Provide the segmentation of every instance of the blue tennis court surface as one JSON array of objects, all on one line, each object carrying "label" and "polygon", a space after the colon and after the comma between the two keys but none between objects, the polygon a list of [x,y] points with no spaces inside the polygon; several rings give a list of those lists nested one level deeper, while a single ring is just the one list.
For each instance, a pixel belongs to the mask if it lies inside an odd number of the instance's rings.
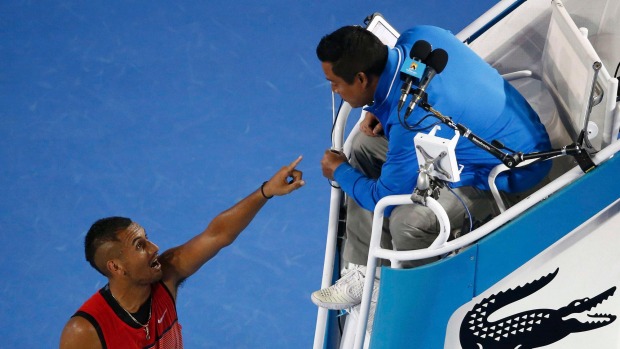
[{"label": "blue tennis court surface", "polygon": [[99,218],[115,215],[127,216],[142,224],[161,251],[184,242],[204,229],[211,218],[260,186],[279,168],[304,154],[300,167],[308,184],[293,195],[272,199],[241,237],[185,283],[179,292],[178,307],[186,348],[309,348],[313,340],[316,309],[308,297],[321,283],[330,186],[321,174],[319,161],[330,144],[331,118],[331,92],[313,51],[322,36],[346,24],[362,24],[363,17],[379,11],[400,31],[416,24],[436,24],[457,32],[497,1],[440,1],[432,2],[348,0],[335,2],[281,1],[170,2],[166,1],[66,1],[48,2],[7,0],[0,3],[0,299],[0,348],[57,348],[61,328],[81,303],[105,284],[105,279],[87,265],[83,255],[83,238],[90,225]]}]

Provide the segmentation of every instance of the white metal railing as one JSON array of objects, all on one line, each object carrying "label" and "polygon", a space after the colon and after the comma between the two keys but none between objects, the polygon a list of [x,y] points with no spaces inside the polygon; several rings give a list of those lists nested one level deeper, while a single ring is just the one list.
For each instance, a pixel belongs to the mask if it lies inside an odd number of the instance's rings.
[{"label": "white metal railing", "polygon": [[[500,213],[506,211],[506,207],[504,203],[498,188],[495,182],[496,178],[503,172],[510,170],[511,169],[503,164],[500,164],[493,168],[489,174],[488,179],[488,184],[493,197],[494,197],[495,202],[499,209]],[[536,159],[532,159],[521,162],[517,167],[522,167],[532,163],[536,161]]]},{"label": "white metal railing", "polygon": [[[374,211],[372,233],[369,248],[369,254],[364,284],[363,296],[357,325],[354,348],[361,348],[364,341],[370,304],[378,259],[380,258],[392,260],[392,267],[397,268],[401,267],[400,262],[406,260],[415,260],[420,258],[408,258],[413,251],[396,251],[384,249],[380,247],[384,212],[387,207],[397,205],[413,205],[411,195],[393,195],[382,198],[377,204]],[[445,210],[436,200],[431,197],[426,197],[426,205],[436,215],[440,225],[440,230],[438,236],[431,245],[425,250],[434,251],[445,246],[450,234],[450,223],[449,218]]]},{"label": "white metal railing", "polygon": [[519,0],[501,0],[495,5],[484,13],[482,16],[475,20],[456,35],[457,38],[462,41],[468,40],[473,35],[486,26],[490,21],[495,19],[511,7],[515,5]]}]

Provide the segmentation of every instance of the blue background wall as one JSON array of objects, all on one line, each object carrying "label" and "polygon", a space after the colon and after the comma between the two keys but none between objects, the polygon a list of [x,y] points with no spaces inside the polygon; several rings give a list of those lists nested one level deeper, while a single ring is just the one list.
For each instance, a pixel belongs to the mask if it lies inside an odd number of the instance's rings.
[{"label": "blue background wall", "polygon": [[436,24],[457,32],[498,1],[391,1],[347,0],[335,2],[270,0],[258,2],[248,1],[5,1],[0,3],[0,266],[0,348],[49,348],[57,346],[62,326],[86,298],[106,283],[84,260],[82,244],[84,235],[94,220],[111,215],[127,216],[141,223],[162,251],[185,241],[201,231],[215,215],[254,190],[282,166],[301,154],[306,186],[291,196],[272,200],[239,239],[185,283],[179,293],[178,306],[187,348],[310,348],[313,339],[316,310],[308,295],[320,285],[327,221],[329,187],[320,170],[319,162],[324,150],[330,146],[331,112],[330,90],[313,51],[322,36],[346,24],[360,24],[369,13],[380,12],[400,31],[416,24]]}]

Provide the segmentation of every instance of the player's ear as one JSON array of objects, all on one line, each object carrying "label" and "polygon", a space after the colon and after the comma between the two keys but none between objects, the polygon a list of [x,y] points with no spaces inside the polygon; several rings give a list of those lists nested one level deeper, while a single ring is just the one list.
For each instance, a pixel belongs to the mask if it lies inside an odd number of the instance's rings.
[{"label": "player's ear", "polygon": [[366,74],[363,72],[358,72],[356,75],[356,79],[363,85],[367,83],[368,82],[368,78]]},{"label": "player's ear", "polygon": [[120,276],[125,275],[125,272],[122,266],[118,260],[114,259],[107,261],[106,266],[106,268],[110,274],[111,275],[115,275]]}]

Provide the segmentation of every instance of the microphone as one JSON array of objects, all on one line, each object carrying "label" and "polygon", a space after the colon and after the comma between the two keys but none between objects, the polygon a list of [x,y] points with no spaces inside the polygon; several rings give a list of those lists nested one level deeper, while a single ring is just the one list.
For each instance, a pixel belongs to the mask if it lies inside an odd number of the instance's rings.
[{"label": "microphone", "polygon": [[399,113],[404,105],[407,96],[410,92],[414,79],[420,80],[425,70],[426,66],[423,62],[429,55],[431,52],[431,46],[427,41],[421,40],[417,40],[413,45],[410,51],[410,57],[406,58],[401,68],[401,78],[404,82],[401,88],[401,95],[398,106]]},{"label": "microphone", "polygon": [[442,72],[446,66],[448,61],[448,55],[446,51],[440,48],[432,51],[429,55],[427,61],[427,66],[420,84],[416,90],[406,110],[405,119],[409,116],[420,100],[426,97],[426,90],[430,82],[434,76]]}]

